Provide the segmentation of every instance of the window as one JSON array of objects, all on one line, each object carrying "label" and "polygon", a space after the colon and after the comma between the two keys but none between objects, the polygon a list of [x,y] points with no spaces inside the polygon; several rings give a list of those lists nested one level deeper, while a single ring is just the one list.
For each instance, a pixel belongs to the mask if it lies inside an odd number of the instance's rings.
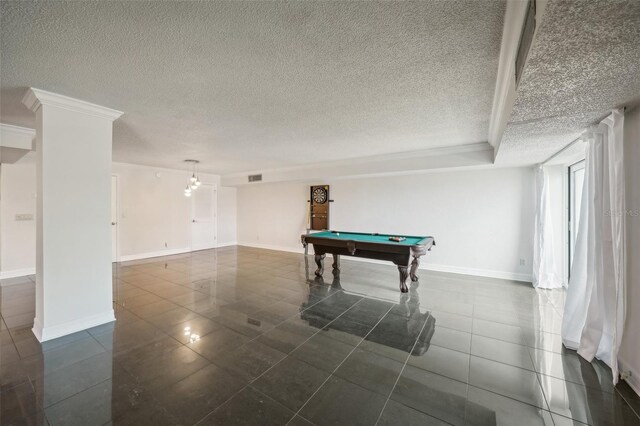
[{"label": "window", "polygon": [[569,167],[569,205],[568,218],[569,222],[568,231],[569,242],[568,246],[569,250],[568,256],[569,264],[569,275],[570,273],[576,244],[577,234],[579,227],[580,213],[582,201],[582,196],[584,183],[585,165],[585,161],[583,160],[574,164]]}]

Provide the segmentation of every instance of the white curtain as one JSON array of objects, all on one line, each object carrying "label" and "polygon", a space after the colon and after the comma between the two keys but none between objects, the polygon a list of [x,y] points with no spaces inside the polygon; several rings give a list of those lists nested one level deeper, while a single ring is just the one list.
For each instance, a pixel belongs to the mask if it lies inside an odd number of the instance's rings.
[{"label": "white curtain", "polygon": [[565,346],[576,349],[580,355],[589,361],[596,357],[611,367],[615,385],[618,380],[617,356],[622,336],[625,316],[625,236],[624,222],[625,206],[623,156],[623,126],[624,114],[622,110],[616,110],[597,127],[587,132],[584,137],[588,143],[580,223],[564,314],[562,335]]},{"label": "white curtain", "polygon": [[561,275],[558,270],[555,259],[554,246],[554,233],[552,227],[552,223],[549,180],[549,174],[545,167],[539,166],[536,171],[536,207],[534,237],[534,252],[533,263],[534,287],[548,289],[561,288],[563,285]]}]

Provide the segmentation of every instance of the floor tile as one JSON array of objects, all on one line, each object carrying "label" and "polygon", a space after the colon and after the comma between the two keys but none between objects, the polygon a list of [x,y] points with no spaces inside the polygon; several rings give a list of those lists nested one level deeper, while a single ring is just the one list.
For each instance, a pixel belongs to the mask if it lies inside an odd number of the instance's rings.
[{"label": "floor tile", "polygon": [[150,388],[159,389],[170,385],[190,375],[209,364],[207,360],[186,346],[181,346],[171,351],[165,352],[151,359],[143,359],[138,362],[124,367],[136,380],[145,386]]},{"label": "floor tile", "polygon": [[565,291],[535,290],[528,285],[512,281],[427,271],[406,295],[398,292],[395,266],[346,261],[341,275],[313,279],[313,261],[297,254],[243,247],[227,248],[114,264],[114,311],[117,321],[40,344],[31,331],[35,300],[35,284],[28,277],[25,283],[0,289],[0,423],[11,424],[81,424],[116,425],[235,424],[285,424],[303,426],[332,424],[477,425],[639,425],[640,399],[623,381],[614,388],[610,369],[600,361],[590,363],[563,347],[559,333]]},{"label": "floor tile", "polygon": [[287,423],[287,426],[313,426],[313,423],[310,422],[302,417],[298,415],[297,415]]},{"label": "floor tile", "polygon": [[531,371],[478,357],[471,356],[470,365],[469,384],[495,393],[515,399],[528,404],[534,405],[543,409],[547,409],[547,407],[536,373]]},{"label": "floor tile", "polygon": [[431,340],[431,344],[466,353],[470,353],[471,341],[471,334],[451,329],[436,326],[435,331]]},{"label": "floor tile", "polygon": [[463,383],[411,366],[407,364],[390,398],[395,401],[415,409],[430,416],[454,425],[463,425],[465,421],[464,415],[467,389],[467,384]]},{"label": "floor tile", "polygon": [[174,325],[166,329],[165,332],[177,340],[183,343],[189,343],[206,335],[212,332],[222,329],[223,327],[219,324],[209,319],[200,316],[196,316],[183,322]]},{"label": "floor tile", "polygon": [[328,337],[354,346],[359,344],[366,335],[372,330],[372,326],[369,326],[350,321],[340,317],[325,326],[322,330],[323,335]]},{"label": "floor tile", "polygon": [[487,337],[476,335],[472,336],[471,354],[476,356],[485,358],[506,364],[534,371],[534,368],[528,348],[525,346]]},{"label": "floor tile", "polygon": [[34,381],[34,386],[38,394],[42,395],[42,403],[45,408],[108,379],[111,379],[112,373],[112,353],[104,352],[91,357],[45,375],[41,378]]},{"label": "floor tile", "polygon": [[112,380],[107,380],[95,386],[61,401],[45,410],[46,416],[52,426],[63,425],[102,425],[112,420],[111,400],[112,388]]},{"label": "floor tile", "polygon": [[341,317],[347,320],[359,323],[366,325],[373,326],[390,310],[393,305],[389,302],[385,302],[372,299],[365,299],[360,301],[344,313]]},{"label": "floor tile", "polygon": [[213,412],[203,419],[199,425],[257,426],[278,426],[286,424],[294,415],[295,413],[258,391],[250,387],[247,387]]},{"label": "floor tile", "polygon": [[553,426],[553,422],[551,417],[551,413],[538,407],[526,404],[485,390],[470,386],[467,394],[466,417],[466,424],[476,426],[510,426],[514,425],[549,426]]},{"label": "floor tile", "polygon": [[417,356],[410,356],[407,362],[409,365],[454,379],[466,383],[468,380],[470,355],[438,346],[432,345],[424,354]]},{"label": "floor tile", "polygon": [[403,368],[403,364],[394,360],[362,349],[356,348],[340,366],[334,373],[334,375],[358,385],[364,388],[377,393],[388,398]]},{"label": "floor tile", "polygon": [[307,403],[299,413],[318,426],[331,425],[347,425],[354,426],[375,424],[384,405],[386,398],[335,376],[332,376]]},{"label": "floor tile", "polygon": [[313,336],[303,344],[291,353],[291,356],[301,360],[315,367],[330,373],[334,371],[340,363],[344,361],[354,348],[353,346],[331,338],[327,337],[322,332]]},{"label": "floor tile", "polygon": [[394,426],[398,425],[409,426],[445,426],[449,424],[426,414],[392,400],[388,400],[387,404],[378,421],[376,426]]},{"label": "floor tile", "polygon": [[160,402],[168,412],[184,424],[194,424],[206,416],[225,402],[242,389],[245,384],[244,379],[234,375],[223,369],[214,365],[208,365],[164,390],[164,395],[159,397]]},{"label": "floor tile", "polygon": [[473,321],[473,334],[492,338],[518,344],[524,344],[523,340],[524,334],[521,328],[517,326],[505,324],[474,318]]},{"label": "floor tile", "polygon": [[258,341],[274,348],[284,353],[289,353],[319,331],[319,330],[312,327],[307,327],[291,321],[287,321],[261,335],[257,339]]},{"label": "floor tile", "polygon": [[550,376],[607,392],[614,392],[613,382],[611,373],[608,367],[603,367],[596,362],[590,363],[576,353],[568,354],[562,354],[530,348],[530,352],[533,360],[536,371],[546,376]]},{"label": "floor tile", "polygon": [[618,393],[604,392],[544,375],[540,380],[551,412],[585,423],[593,425],[610,425],[623,426],[640,424],[640,419]]},{"label": "floor tile", "polygon": [[329,373],[316,368],[294,358],[289,357],[278,364],[255,381],[252,386],[280,403],[293,411],[297,411],[313,394],[329,376]]},{"label": "floor tile", "polygon": [[0,419],[3,424],[29,424],[26,420],[35,417],[37,418],[42,411],[42,407],[30,383],[24,381],[22,384],[15,386],[0,393]]},{"label": "floor tile", "polygon": [[232,330],[224,328],[208,334],[195,341],[189,343],[187,346],[191,349],[209,360],[213,360],[219,354],[233,350],[248,342],[250,339],[243,335]]},{"label": "floor tile", "polygon": [[266,345],[260,343],[256,341],[252,341],[232,351],[223,353],[213,359],[213,363],[233,373],[237,376],[248,382],[258,377],[268,369],[286,357],[286,354],[280,352]]}]

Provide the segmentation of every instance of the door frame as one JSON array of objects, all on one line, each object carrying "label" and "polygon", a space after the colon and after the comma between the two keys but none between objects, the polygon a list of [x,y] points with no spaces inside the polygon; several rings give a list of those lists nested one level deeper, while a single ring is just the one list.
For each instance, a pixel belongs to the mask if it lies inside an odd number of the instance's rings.
[{"label": "door frame", "polygon": [[202,190],[204,185],[211,186],[211,190],[213,191],[212,198],[212,207],[213,217],[212,219],[214,236],[213,243],[210,247],[204,247],[194,248],[193,229],[193,225],[195,209],[194,204],[194,195],[197,197],[195,193],[190,198],[189,222],[190,232],[190,250],[191,252],[203,250],[216,249],[218,245],[217,236],[218,229],[217,224],[218,213],[217,209],[218,205],[218,195],[217,191],[218,185],[214,183],[203,182],[201,187],[196,190],[197,191]]},{"label": "door frame", "polygon": [[110,175],[113,179],[115,176],[116,192],[115,200],[116,204],[115,210],[116,218],[116,239],[115,243],[116,253],[116,258],[115,262],[112,258],[112,263],[120,263],[120,249],[119,245],[120,239],[120,222],[119,224],[120,216],[120,178],[119,174],[113,173]]}]

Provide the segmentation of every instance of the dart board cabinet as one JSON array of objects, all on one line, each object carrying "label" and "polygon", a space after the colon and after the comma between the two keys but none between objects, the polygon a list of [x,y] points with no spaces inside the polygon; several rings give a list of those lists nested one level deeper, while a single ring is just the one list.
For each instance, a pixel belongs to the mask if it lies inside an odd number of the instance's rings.
[{"label": "dart board cabinet", "polygon": [[329,186],[327,185],[310,186],[310,230],[324,230],[329,229]]}]

